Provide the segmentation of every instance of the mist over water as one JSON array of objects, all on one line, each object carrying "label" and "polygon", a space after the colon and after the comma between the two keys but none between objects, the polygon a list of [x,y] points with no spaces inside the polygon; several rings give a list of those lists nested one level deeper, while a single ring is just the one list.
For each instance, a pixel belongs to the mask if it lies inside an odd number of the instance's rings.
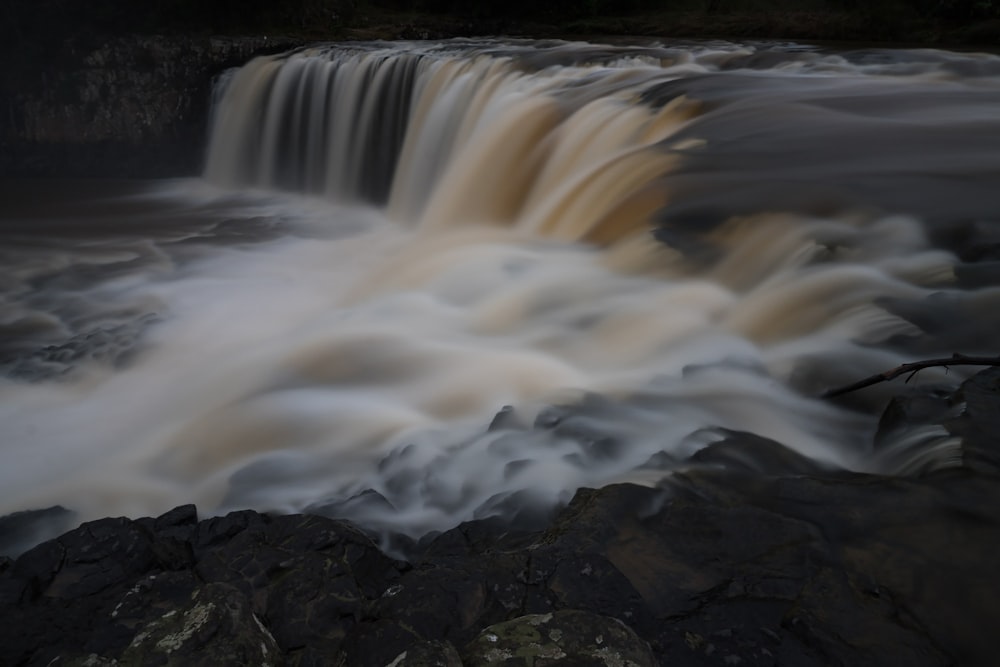
[{"label": "mist over water", "polygon": [[[840,404],[816,398],[823,391],[928,354],[992,353],[998,282],[988,261],[969,280],[968,267],[1000,239],[1000,58],[933,51],[828,52],[795,45],[601,46],[569,43],[449,42],[440,44],[321,46],[253,61],[220,83],[205,178],[136,185],[7,187],[0,219],[0,444],[0,513],[60,503],[92,517],[154,514],[189,501],[208,514],[247,507],[284,512],[312,510],[355,519],[367,527],[417,536],[479,516],[543,513],[581,487],[626,481],[654,484],[733,431],[769,438],[820,466],[903,475],[959,462],[958,444],[931,428],[874,452],[871,443],[879,411],[893,387],[877,387]],[[960,380],[930,369],[920,380]]]}]

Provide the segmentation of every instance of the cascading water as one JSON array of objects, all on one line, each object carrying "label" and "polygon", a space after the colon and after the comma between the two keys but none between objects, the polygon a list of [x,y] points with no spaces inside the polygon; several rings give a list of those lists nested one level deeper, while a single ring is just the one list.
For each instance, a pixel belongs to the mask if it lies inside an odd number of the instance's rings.
[{"label": "cascading water", "polygon": [[529,74],[519,70],[511,55],[392,48],[356,51],[325,48],[257,60],[239,71],[217,109],[206,174],[209,180],[225,185],[257,185],[319,194],[338,201],[386,205],[391,217],[405,224],[432,227],[500,223],[543,236],[575,240],[617,240],[627,223],[640,224],[662,204],[662,195],[650,192],[649,183],[664,173],[671,157],[650,147],[665,138],[693,114],[682,98],[658,111],[635,103],[639,86],[663,75],[663,69],[636,58],[610,66],[549,67]]},{"label": "cascading water", "polygon": [[366,527],[418,536],[478,516],[531,514],[565,501],[576,488],[625,481],[655,484],[712,443],[744,431],[771,439],[818,464],[897,475],[955,464],[959,445],[934,428],[872,452],[876,413],[892,389],[877,387],[847,407],[816,398],[823,389],[893,367],[919,353],[990,352],[998,291],[987,264],[971,280],[958,245],[1000,239],[997,212],[1000,171],[1000,58],[930,51],[833,54],[792,46],[611,47],[564,43],[450,42],[316,47],[253,61],[226,79],[215,109],[205,182],[174,181],[132,195],[96,200],[84,209],[25,225],[6,215],[0,434],[7,454],[0,513],[58,502],[93,516],[154,513],[188,501],[211,513],[237,508],[322,511],[359,520]]}]

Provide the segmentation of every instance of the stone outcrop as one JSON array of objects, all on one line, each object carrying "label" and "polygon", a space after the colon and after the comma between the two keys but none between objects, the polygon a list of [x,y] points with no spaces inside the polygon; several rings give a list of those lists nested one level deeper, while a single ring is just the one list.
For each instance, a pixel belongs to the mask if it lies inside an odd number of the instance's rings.
[{"label": "stone outcrop", "polygon": [[869,478],[753,480],[719,473],[698,473],[681,478],[672,489],[650,489],[627,485],[581,491],[546,532],[513,536],[483,522],[468,523],[438,537],[409,563],[387,557],[363,534],[345,522],[309,516],[266,516],[247,511],[197,522],[193,507],[183,507],[157,519],[107,519],[87,524],[0,565],[1,663],[54,664],[273,665],[542,665],[564,657],[579,665],[893,665],[987,664],[994,652],[990,630],[1000,617],[1000,601],[991,583],[1000,534],[991,509],[999,499],[996,480],[965,473],[922,482]]},{"label": "stone outcrop", "polygon": [[464,664],[470,667],[487,667],[495,665],[518,665],[544,667],[551,665],[570,664],[580,667],[605,667],[618,664],[623,667],[656,667],[657,663],[648,645],[637,636],[627,625],[615,619],[588,612],[569,610],[545,614],[532,614],[489,626],[466,647]]},{"label": "stone outcrop", "polygon": [[201,167],[214,78],[227,69],[241,65],[255,55],[282,51],[297,45],[293,40],[262,36],[248,37],[129,36],[110,38],[94,46],[68,45],[57,51],[58,60],[47,64],[25,63],[0,82],[6,106],[0,114],[0,176],[109,176],[152,177],[196,174]]}]

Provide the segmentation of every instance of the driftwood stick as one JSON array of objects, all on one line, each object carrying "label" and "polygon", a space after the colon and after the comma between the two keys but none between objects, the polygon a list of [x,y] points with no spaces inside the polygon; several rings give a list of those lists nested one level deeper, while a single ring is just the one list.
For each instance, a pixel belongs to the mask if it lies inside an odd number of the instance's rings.
[{"label": "driftwood stick", "polygon": [[1000,356],[994,357],[978,357],[954,354],[950,358],[925,360],[904,364],[892,369],[866,378],[848,385],[826,391],[821,398],[832,398],[883,382],[892,380],[902,375],[909,374],[906,383],[919,371],[931,367],[945,367],[965,365],[1000,366]]}]

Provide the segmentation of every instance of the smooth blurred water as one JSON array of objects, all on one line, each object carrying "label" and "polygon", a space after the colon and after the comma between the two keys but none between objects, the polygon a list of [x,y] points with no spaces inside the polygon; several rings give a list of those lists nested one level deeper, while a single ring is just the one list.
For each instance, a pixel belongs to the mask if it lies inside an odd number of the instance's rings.
[{"label": "smooth blurred water", "polygon": [[[888,386],[838,404],[816,398],[824,389],[893,367],[919,353],[992,352],[997,291],[988,269],[973,286],[955,276],[1000,240],[995,216],[1000,198],[1000,61],[995,57],[928,51],[833,54],[806,48],[724,45],[632,48],[556,43],[449,43],[316,48],[252,63],[230,78],[220,102],[205,181],[5,183],[0,208],[0,489],[0,513],[61,503],[88,517],[157,513],[188,501],[211,513],[246,507],[285,512],[311,509],[354,518],[369,527],[417,536],[476,516],[546,510],[579,488],[626,480],[655,485],[728,429],[768,437],[824,465],[894,474],[955,464],[954,443],[937,430],[901,445],[913,456],[878,456],[869,443]],[[921,379],[960,379],[930,370]]]}]

